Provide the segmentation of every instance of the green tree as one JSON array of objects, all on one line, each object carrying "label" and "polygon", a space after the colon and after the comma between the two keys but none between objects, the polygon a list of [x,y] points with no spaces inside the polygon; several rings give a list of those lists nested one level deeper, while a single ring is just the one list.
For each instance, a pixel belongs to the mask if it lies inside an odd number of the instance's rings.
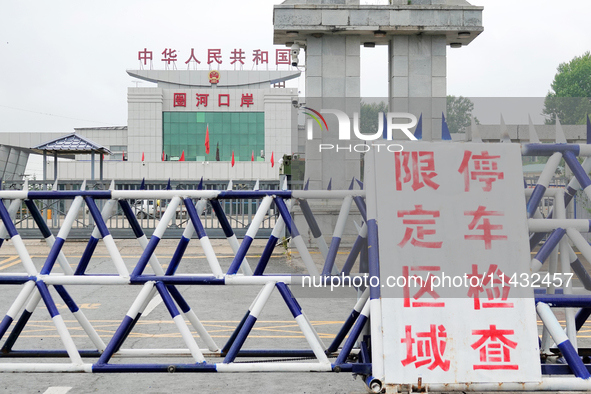
[{"label": "green tree", "polygon": [[[464,131],[464,128],[471,125],[471,116],[474,106],[473,102],[470,99],[460,96],[447,95],[447,113],[446,120],[450,133],[456,133]],[[480,124],[479,120],[475,118],[475,123]]]},{"label": "green tree", "polygon": [[374,134],[377,132],[379,125],[379,112],[388,113],[388,104],[382,100],[380,103],[367,103],[361,102],[359,125],[360,131],[363,133]]},{"label": "green tree", "polygon": [[563,124],[585,124],[587,114],[591,112],[591,55],[589,51],[580,56],[577,56],[567,63],[562,63],[557,67],[557,72],[551,85],[551,91],[549,91],[545,99],[543,114],[547,115],[546,124],[555,124],[557,115]]}]

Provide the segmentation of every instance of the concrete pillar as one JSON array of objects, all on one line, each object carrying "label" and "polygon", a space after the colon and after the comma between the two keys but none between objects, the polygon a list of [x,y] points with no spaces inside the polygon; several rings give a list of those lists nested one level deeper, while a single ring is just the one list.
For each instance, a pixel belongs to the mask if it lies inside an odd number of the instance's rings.
[{"label": "concrete pillar", "polygon": [[410,112],[418,117],[422,114],[423,140],[441,140],[441,114],[446,111],[446,35],[393,35],[390,41],[389,48],[389,82],[390,110],[394,112]]},{"label": "concrete pillar", "polygon": [[[330,35],[325,35],[321,37],[308,37],[306,45],[306,91],[305,106],[319,111],[323,109],[336,109],[346,113],[353,122],[353,112],[360,112],[360,37],[353,35],[342,36]],[[338,124],[336,116],[327,113],[324,117],[327,123],[329,132],[321,131],[318,125],[314,124],[314,139],[306,141],[306,179],[310,178],[310,189],[325,189],[332,177],[332,189],[346,189],[352,177],[359,177],[360,171],[360,153],[350,152],[346,149],[337,152],[336,149],[319,152],[320,144],[330,144],[341,147],[347,147],[356,141],[338,141]]]}]

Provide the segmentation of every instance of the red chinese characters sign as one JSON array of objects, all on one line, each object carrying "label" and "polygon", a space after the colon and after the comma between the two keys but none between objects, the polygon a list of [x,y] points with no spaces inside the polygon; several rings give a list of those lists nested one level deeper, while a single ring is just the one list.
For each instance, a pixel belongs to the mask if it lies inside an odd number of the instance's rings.
[{"label": "red chinese characters sign", "polygon": [[[160,52],[155,53],[161,53],[160,61],[167,67],[179,60],[183,61],[188,67],[192,64],[195,66],[202,63],[200,59],[204,59],[207,66],[217,68],[223,64],[228,64],[232,66],[240,66],[245,65],[248,60],[255,66],[262,65],[269,65],[269,51],[260,49],[244,50],[241,48],[235,48],[225,51],[220,48],[198,49],[194,48],[178,50],[175,48],[165,48]],[[276,66],[286,65],[291,66],[290,48],[275,49],[273,63]],[[148,65],[152,66],[153,55],[153,51],[146,48],[137,52],[141,67]]]},{"label": "red chinese characters sign", "polygon": [[509,282],[514,273],[529,272],[530,259],[520,150],[517,144],[493,144],[426,142],[402,142],[404,150],[395,153],[381,152],[366,156],[366,160],[373,160],[375,195],[368,189],[367,201],[375,201],[378,213],[382,318],[386,384],[415,384],[420,377],[424,383],[539,381],[541,377],[537,351],[537,328],[532,288],[517,288]]},{"label": "red chinese characters sign", "polygon": [[191,96],[184,92],[174,92],[172,98],[172,107],[190,107],[192,106],[200,109],[221,108],[229,107],[233,101],[239,102],[238,106],[245,110],[249,109],[254,110],[256,109],[256,93],[244,93],[240,94],[228,93],[215,93],[215,91],[210,90],[206,90],[194,94],[194,98],[191,102]]}]

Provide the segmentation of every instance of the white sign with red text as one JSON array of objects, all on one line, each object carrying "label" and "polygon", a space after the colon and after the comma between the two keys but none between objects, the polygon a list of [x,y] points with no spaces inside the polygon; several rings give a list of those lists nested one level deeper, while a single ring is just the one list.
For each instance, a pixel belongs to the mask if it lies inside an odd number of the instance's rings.
[{"label": "white sign with red text", "polygon": [[530,256],[520,149],[517,144],[493,144],[426,142],[403,142],[404,152],[376,152],[375,171],[379,242],[386,383],[397,384],[417,383],[420,377],[423,383],[480,382],[523,382],[540,381],[541,377],[534,298],[534,284],[522,279],[532,277],[529,268]]}]

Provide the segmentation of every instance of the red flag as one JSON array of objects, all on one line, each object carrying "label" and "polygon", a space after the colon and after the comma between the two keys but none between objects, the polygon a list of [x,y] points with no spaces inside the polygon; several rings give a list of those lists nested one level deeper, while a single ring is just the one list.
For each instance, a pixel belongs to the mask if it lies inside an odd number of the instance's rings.
[{"label": "red flag", "polygon": [[125,161],[125,153],[126,152],[122,151],[122,161]]},{"label": "red flag", "polygon": [[255,161],[254,155],[254,151],[252,151],[251,161]]},{"label": "red flag", "polygon": [[235,163],[234,150],[232,153],[232,158],[231,163],[232,167],[233,167]]},{"label": "red flag", "polygon": [[274,158],[274,152],[272,152],[271,159],[270,159],[272,166],[273,168],[275,163]]},{"label": "red flag", "polygon": [[185,155],[184,150],[183,150],[181,155],[179,161],[185,161]]},{"label": "red flag", "polygon": [[208,124],[207,126],[205,140],[205,144],[206,154],[209,154],[210,152],[210,146],[209,135]]},{"label": "red flag", "polygon": [[142,152],[142,156],[141,160],[144,161],[144,152]]},{"label": "red flag", "polygon": [[166,160],[166,156],[164,150],[162,153],[162,161],[165,161]]}]

